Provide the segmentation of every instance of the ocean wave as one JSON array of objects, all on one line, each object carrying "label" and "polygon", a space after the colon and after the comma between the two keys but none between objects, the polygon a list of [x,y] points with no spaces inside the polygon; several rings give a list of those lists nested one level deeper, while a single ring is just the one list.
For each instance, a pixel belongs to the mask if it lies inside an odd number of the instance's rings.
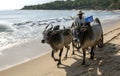
[{"label": "ocean wave", "polygon": [[26,21],[18,23],[14,23],[13,25],[21,26],[22,25],[27,25],[32,24],[29,26],[40,25],[47,25],[53,23],[60,23],[60,22],[73,20],[74,18],[70,16],[70,17],[57,18],[53,18],[44,20],[36,21]]},{"label": "ocean wave", "polygon": [[0,24],[0,32],[14,32],[12,31],[16,30],[12,25],[11,23],[1,21]]}]

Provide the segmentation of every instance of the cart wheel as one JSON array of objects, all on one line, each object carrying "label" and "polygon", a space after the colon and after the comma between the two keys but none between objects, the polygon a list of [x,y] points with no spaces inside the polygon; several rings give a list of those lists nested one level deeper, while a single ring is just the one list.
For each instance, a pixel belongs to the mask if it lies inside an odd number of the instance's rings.
[{"label": "cart wheel", "polygon": [[103,39],[103,34],[102,37],[99,42],[98,45],[99,48],[102,48],[104,46]]}]

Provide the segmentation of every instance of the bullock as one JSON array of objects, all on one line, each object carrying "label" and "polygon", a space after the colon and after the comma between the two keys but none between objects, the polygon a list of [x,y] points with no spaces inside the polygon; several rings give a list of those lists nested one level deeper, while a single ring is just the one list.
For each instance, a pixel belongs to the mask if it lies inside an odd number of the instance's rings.
[{"label": "bullock", "polygon": [[[45,43],[47,43],[51,46],[52,50],[52,51],[51,55],[54,60],[54,61],[58,61],[57,65],[59,66],[61,63],[61,57],[63,50],[64,46],[65,47],[67,48],[67,52],[66,53],[65,58],[67,58],[67,54],[70,47],[71,46],[69,46],[73,39],[73,37],[71,33],[71,30],[70,29],[66,29],[66,28],[62,30],[59,29],[59,25],[54,27],[53,28],[53,24],[51,28],[47,29],[49,25],[48,25],[43,32],[43,40],[40,42]],[[54,57],[54,53],[59,51],[60,49],[59,58],[60,59],[57,59]]]},{"label": "bullock", "polygon": [[94,50],[98,44],[98,48],[99,46],[101,48],[103,45],[103,32],[101,24],[98,18],[97,17],[94,21],[94,23],[92,25],[88,22],[85,23],[84,26],[77,26],[74,28],[74,32],[73,33],[74,37],[73,41],[77,43],[80,43],[80,48],[82,49],[83,53],[83,58],[82,65],[86,64],[85,63],[86,50],[90,47],[91,47],[90,55],[90,59],[94,59]]}]

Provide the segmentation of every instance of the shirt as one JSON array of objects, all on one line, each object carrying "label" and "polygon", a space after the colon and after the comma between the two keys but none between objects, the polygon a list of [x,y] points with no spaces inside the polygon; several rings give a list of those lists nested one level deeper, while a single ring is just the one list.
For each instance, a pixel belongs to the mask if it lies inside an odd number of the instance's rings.
[{"label": "shirt", "polygon": [[81,20],[79,17],[79,16],[75,18],[74,25],[77,26],[81,26],[82,23],[82,26],[85,22],[85,20],[83,16]]}]

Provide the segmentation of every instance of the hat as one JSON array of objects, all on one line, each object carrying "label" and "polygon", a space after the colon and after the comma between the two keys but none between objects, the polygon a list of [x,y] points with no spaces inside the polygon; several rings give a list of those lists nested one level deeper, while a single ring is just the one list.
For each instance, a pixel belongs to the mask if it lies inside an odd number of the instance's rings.
[{"label": "hat", "polygon": [[78,12],[78,16],[80,14],[84,14],[80,9]]}]

